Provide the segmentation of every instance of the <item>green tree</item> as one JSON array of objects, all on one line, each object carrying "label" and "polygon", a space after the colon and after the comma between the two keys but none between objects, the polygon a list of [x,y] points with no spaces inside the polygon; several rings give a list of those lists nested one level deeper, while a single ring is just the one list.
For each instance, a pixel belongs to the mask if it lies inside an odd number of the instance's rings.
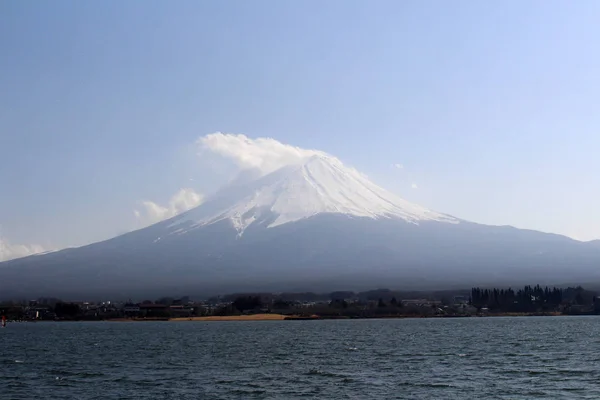
[{"label": "green tree", "polygon": [[79,305],[71,303],[57,303],[54,310],[58,318],[75,318],[80,313],[80,309]]},{"label": "green tree", "polygon": [[242,296],[235,299],[233,303],[233,307],[242,312],[259,308],[262,306],[262,302],[259,296]]}]

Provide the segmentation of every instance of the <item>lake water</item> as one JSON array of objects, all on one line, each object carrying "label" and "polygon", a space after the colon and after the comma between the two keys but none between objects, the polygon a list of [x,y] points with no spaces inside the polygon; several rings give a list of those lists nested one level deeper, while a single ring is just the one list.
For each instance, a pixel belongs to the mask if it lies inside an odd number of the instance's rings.
[{"label": "lake water", "polygon": [[510,318],[415,319],[370,320],[122,323],[114,322],[82,323],[14,323],[0,330],[0,394],[5,399],[292,399],[298,398],[331,399],[539,399],[600,398],[600,317],[522,317]]}]

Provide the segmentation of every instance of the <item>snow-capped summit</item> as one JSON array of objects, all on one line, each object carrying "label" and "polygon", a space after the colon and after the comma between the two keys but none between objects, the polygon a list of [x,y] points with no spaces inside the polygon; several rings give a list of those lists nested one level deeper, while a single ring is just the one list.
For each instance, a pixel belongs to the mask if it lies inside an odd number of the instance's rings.
[{"label": "snow-capped summit", "polygon": [[240,234],[253,223],[265,223],[268,228],[274,227],[325,213],[334,213],[366,218],[399,218],[411,223],[417,224],[423,220],[457,223],[457,219],[430,210],[402,199],[376,185],[355,169],[347,167],[337,158],[323,154],[317,154],[301,162],[283,167],[265,176],[248,181],[249,174],[245,174],[245,180],[236,181],[204,204],[173,219],[172,227],[187,222],[187,230],[221,221],[225,219],[229,220]]}]

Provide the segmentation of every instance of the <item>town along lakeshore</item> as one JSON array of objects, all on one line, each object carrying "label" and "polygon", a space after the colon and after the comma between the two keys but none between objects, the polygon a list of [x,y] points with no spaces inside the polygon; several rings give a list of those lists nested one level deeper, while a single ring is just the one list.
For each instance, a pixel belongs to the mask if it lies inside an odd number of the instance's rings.
[{"label": "town along lakeshore", "polygon": [[94,302],[68,302],[58,299],[46,298],[25,302],[5,302],[0,305],[0,312],[10,321],[212,321],[285,320],[382,318],[443,318],[485,316],[526,316],[591,315],[600,313],[600,303],[595,292],[581,287],[551,288],[536,285],[514,290],[510,288],[474,288],[462,291],[408,292],[381,289],[363,292],[341,291],[321,294],[309,293],[277,293],[234,294],[193,301],[190,297],[174,298],[165,297],[154,300],[115,302],[110,301]]}]

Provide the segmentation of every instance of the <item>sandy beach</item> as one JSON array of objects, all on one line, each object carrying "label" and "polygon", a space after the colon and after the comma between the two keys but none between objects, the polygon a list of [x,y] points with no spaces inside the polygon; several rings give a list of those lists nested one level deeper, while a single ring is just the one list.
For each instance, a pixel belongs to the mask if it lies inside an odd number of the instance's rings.
[{"label": "sandy beach", "polygon": [[287,317],[285,315],[277,314],[254,314],[252,315],[226,316],[211,316],[199,317],[177,318],[171,318],[170,321],[255,321],[278,320],[283,320]]}]

